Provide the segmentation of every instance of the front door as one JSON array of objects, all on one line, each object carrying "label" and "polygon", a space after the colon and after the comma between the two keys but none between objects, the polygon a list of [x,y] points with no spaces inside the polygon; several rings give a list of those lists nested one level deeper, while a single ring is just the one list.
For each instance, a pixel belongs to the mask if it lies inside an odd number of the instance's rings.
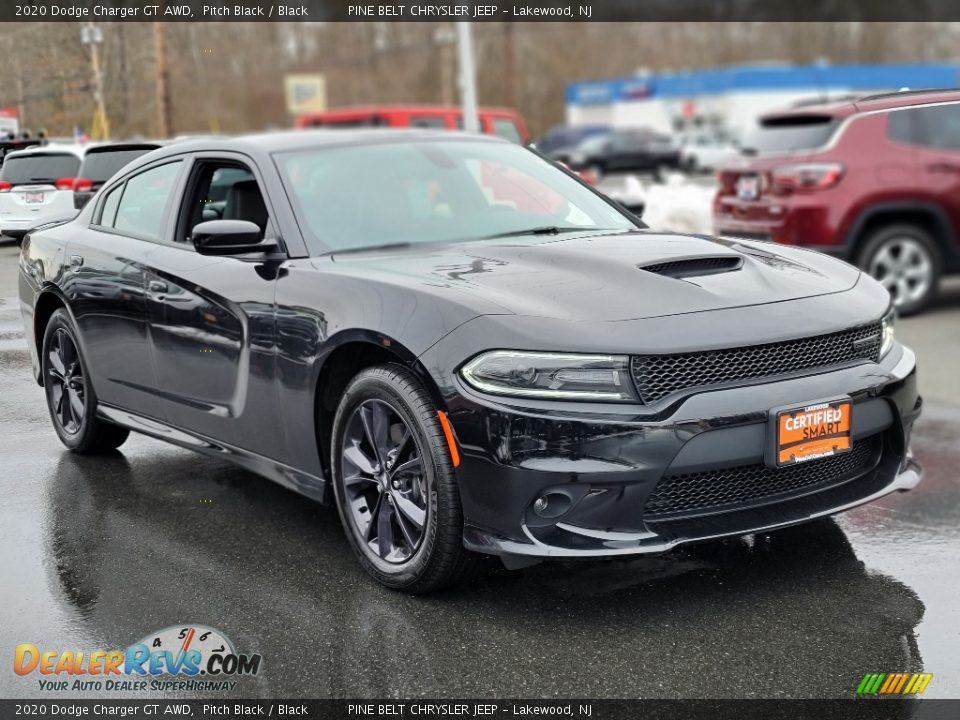
[{"label": "front door", "polygon": [[193,164],[170,242],[159,244],[148,257],[146,273],[147,309],[158,378],[158,392],[167,419],[171,424],[228,445],[235,445],[265,456],[280,459],[285,454],[282,433],[276,415],[274,332],[274,296],[277,273],[276,262],[199,255],[189,241],[190,229],[204,219],[241,219],[255,222],[266,232],[270,226],[269,213],[257,179],[251,169],[234,160],[199,159]]}]

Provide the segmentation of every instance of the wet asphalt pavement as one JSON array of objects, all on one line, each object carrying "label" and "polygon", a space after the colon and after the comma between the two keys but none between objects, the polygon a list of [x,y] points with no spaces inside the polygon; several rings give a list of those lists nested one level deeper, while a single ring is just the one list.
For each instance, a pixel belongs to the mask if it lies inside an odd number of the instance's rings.
[{"label": "wet asphalt pavement", "polygon": [[28,641],[52,650],[123,648],[156,629],[193,622],[220,628],[242,652],[261,652],[264,665],[258,677],[241,680],[232,695],[271,697],[851,697],[863,673],[922,670],[934,673],[925,697],[960,697],[960,483],[960,385],[955,374],[960,354],[960,284],[952,283],[934,312],[901,323],[898,336],[919,351],[926,407],[914,436],[914,449],[927,474],[920,488],[833,519],[772,534],[691,547],[658,557],[594,562],[552,563],[512,573],[496,567],[466,586],[435,596],[413,598],[382,589],[361,573],[341,532],[336,513],[241,469],[135,435],[111,458],[83,458],[64,452],[49,424],[41,390],[32,382],[16,298],[16,245],[3,244],[0,251],[0,697],[38,697],[37,675],[20,678],[11,671],[14,645]]}]

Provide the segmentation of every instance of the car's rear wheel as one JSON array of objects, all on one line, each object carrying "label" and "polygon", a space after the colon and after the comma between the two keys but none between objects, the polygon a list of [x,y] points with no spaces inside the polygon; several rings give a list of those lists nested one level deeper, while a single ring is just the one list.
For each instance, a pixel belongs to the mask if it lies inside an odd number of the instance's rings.
[{"label": "car's rear wheel", "polygon": [[936,295],[942,268],[942,260],[934,239],[921,227],[910,224],[897,224],[880,228],[868,237],[858,258],[858,265],[886,287],[899,314],[906,315],[917,313],[926,307]]},{"label": "car's rear wheel", "polygon": [[474,571],[480,558],[463,547],[463,517],[450,452],[432,400],[413,373],[400,366],[386,365],[363,370],[351,381],[342,398],[334,419],[331,463],[337,507],[348,538],[363,568],[383,585],[413,593],[431,592],[458,583]]},{"label": "car's rear wheel", "polygon": [[48,409],[54,428],[63,444],[74,452],[92,454],[114,450],[128,438],[129,431],[96,418],[97,401],[77,339],[77,334],[69,314],[62,308],[54,312],[45,328],[41,356],[41,367]]}]

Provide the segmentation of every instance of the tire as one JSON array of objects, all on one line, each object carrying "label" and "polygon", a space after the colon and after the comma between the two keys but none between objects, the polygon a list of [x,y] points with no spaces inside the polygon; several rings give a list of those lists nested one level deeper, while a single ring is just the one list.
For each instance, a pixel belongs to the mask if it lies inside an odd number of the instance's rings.
[{"label": "tire", "polygon": [[72,451],[81,454],[97,454],[116,450],[127,438],[130,431],[96,418],[97,401],[77,339],[77,333],[70,316],[65,309],[61,308],[53,313],[44,331],[40,361],[46,400],[51,421],[62,443]]},{"label": "tire", "polygon": [[463,548],[463,515],[450,452],[433,401],[413,373],[399,365],[381,365],[363,370],[349,383],[334,417],[331,447],[331,464],[336,505],[348,539],[363,569],[384,586],[414,594],[436,591],[462,582],[479,568],[482,557]]},{"label": "tire", "polygon": [[899,223],[881,227],[868,236],[857,258],[857,265],[866,271],[889,290],[898,313],[902,316],[914,314],[926,308],[937,295],[943,264],[941,254],[935,241],[925,229],[912,224]]}]

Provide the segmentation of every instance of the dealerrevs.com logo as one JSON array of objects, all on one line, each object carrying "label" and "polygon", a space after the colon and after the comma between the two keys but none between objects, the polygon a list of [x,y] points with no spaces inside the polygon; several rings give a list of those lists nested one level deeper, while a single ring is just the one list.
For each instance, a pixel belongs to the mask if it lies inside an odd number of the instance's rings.
[{"label": "dealerrevs.com logo", "polygon": [[195,624],[168,627],[147,636],[123,650],[96,650],[92,651],[41,649],[34,644],[24,643],[16,646],[14,656],[14,672],[21,676],[39,675],[38,682],[40,691],[228,691],[236,687],[238,676],[256,676],[260,670],[262,655],[238,653],[232,641],[217,629]]}]

